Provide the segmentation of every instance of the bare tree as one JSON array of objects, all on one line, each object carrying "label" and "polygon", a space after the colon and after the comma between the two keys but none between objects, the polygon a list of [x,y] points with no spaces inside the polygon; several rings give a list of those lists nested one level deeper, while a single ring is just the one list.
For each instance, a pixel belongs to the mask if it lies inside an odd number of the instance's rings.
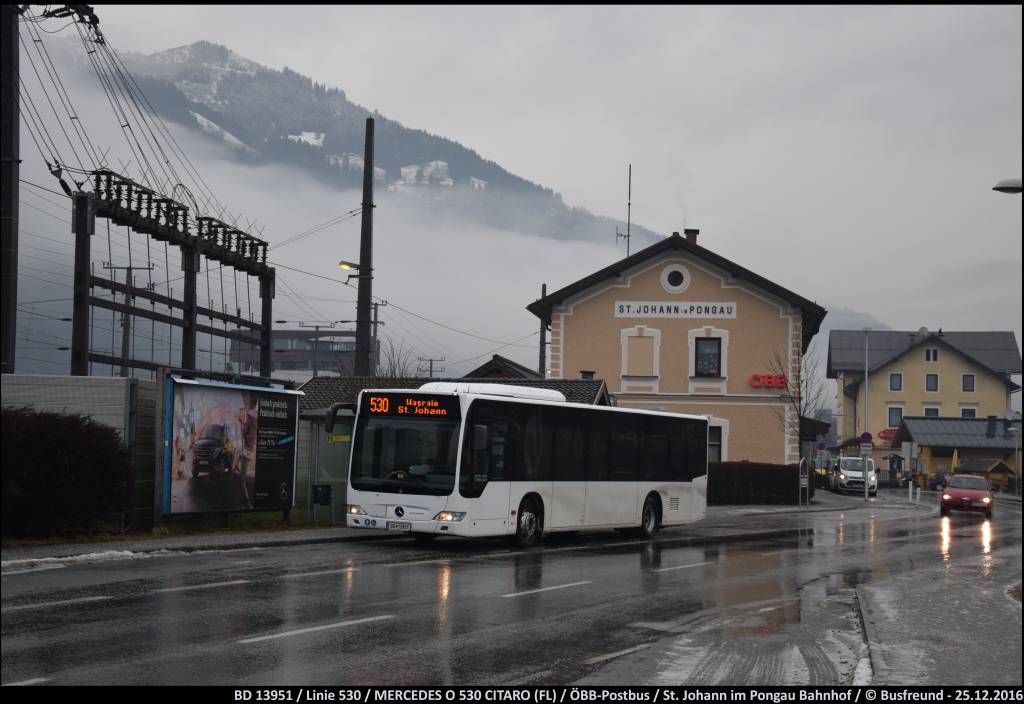
[{"label": "bare tree", "polygon": [[793,412],[798,420],[802,417],[813,418],[826,406],[827,390],[819,360],[811,354],[805,354],[802,359],[801,370],[796,379],[792,379],[786,357],[776,349],[769,358],[768,369],[777,381],[781,376],[786,380],[779,388],[781,398],[785,401],[785,407],[771,406],[772,411],[785,432],[787,425],[787,415]]},{"label": "bare tree", "polygon": [[396,345],[395,339],[387,335],[380,343],[380,360],[377,371],[376,376],[394,378],[410,377],[414,375],[413,355],[415,351],[403,341],[399,341]]}]

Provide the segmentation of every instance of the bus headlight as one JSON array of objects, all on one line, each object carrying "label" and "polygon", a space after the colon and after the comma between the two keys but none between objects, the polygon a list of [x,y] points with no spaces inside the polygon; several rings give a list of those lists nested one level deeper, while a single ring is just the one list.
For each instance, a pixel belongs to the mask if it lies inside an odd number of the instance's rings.
[{"label": "bus headlight", "polygon": [[461,522],[467,514],[464,512],[441,511],[435,516],[433,520],[443,522]]},{"label": "bus headlight", "polygon": [[367,515],[365,511],[361,506],[357,505],[349,505],[349,514],[354,515]]}]

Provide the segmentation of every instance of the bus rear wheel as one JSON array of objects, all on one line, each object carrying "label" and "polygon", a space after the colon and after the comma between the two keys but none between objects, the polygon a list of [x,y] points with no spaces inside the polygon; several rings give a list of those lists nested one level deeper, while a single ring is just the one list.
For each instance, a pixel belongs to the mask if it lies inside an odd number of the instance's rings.
[{"label": "bus rear wheel", "polygon": [[524,548],[533,546],[538,540],[541,529],[541,513],[532,499],[525,499],[520,505],[517,516],[517,527],[515,535],[515,542],[518,547]]},{"label": "bus rear wheel", "polygon": [[658,502],[652,497],[648,497],[645,502],[642,514],[642,520],[640,528],[640,533],[645,537],[653,537],[658,529],[660,521],[660,512]]}]

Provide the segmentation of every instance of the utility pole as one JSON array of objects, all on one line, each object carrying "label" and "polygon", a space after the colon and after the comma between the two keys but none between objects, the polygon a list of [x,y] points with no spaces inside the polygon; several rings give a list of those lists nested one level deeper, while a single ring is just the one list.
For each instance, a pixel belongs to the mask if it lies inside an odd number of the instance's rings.
[{"label": "utility pole", "polygon": [[71,356],[71,375],[86,376],[90,374],[89,355],[90,341],[92,337],[89,302],[90,290],[91,238],[95,230],[95,210],[94,195],[90,193],[76,192],[72,199],[72,227],[75,239]]},{"label": "utility pole", "polygon": [[103,268],[111,271],[126,270],[125,281],[125,299],[124,304],[126,309],[123,311],[121,325],[122,325],[121,366],[120,377],[129,377],[130,342],[131,322],[130,310],[133,304],[133,297],[131,293],[134,286],[133,271],[140,270],[153,270],[155,266],[115,266],[108,262],[103,262]]},{"label": "utility pole", "polygon": [[0,373],[15,373],[18,252],[18,206],[20,165],[19,130],[19,38],[17,5],[0,5],[0,124],[0,181],[4,182],[0,194],[0,287],[0,349]]},{"label": "utility pole", "polygon": [[388,305],[387,301],[373,303],[372,340],[372,375],[377,376],[379,368],[378,326],[385,324],[379,320],[379,307]]},{"label": "utility pole", "polygon": [[371,359],[371,325],[370,312],[372,297],[373,264],[372,260],[373,238],[373,228],[374,122],[373,118],[367,118],[364,151],[362,212],[357,304],[356,344],[354,366],[355,376],[369,376]]},{"label": "utility pole", "polygon": [[[417,361],[421,362],[428,363],[429,367],[429,378],[432,378],[435,371],[434,362],[441,362],[446,361],[446,357],[436,358],[427,358],[419,357]],[[439,372],[444,372],[445,368],[442,367],[435,370]],[[420,373],[425,370],[422,367],[416,371]]]},{"label": "utility pole", "polygon": [[[546,337],[547,327],[547,322],[542,317],[540,324],[540,335],[539,352],[538,371],[542,376],[542,378],[547,378],[546,367],[546,351],[547,341]],[[546,297],[546,283],[542,285],[542,299]]]}]

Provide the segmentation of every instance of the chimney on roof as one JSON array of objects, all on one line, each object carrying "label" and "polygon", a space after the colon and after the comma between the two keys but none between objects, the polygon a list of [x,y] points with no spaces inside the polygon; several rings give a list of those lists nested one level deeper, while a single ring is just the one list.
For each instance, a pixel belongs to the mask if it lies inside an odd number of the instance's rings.
[{"label": "chimney on roof", "polygon": [[996,415],[989,415],[986,430],[986,438],[995,438],[996,430]]},{"label": "chimney on roof", "polygon": [[683,230],[687,241],[687,242],[693,244],[697,244],[697,237],[699,233],[699,229],[694,229],[688,228]]},{"label": "chimney on roof", "polygon": [[595,370],[580,370],[580,376],[581,380],[593,380],[595,375]]}]

